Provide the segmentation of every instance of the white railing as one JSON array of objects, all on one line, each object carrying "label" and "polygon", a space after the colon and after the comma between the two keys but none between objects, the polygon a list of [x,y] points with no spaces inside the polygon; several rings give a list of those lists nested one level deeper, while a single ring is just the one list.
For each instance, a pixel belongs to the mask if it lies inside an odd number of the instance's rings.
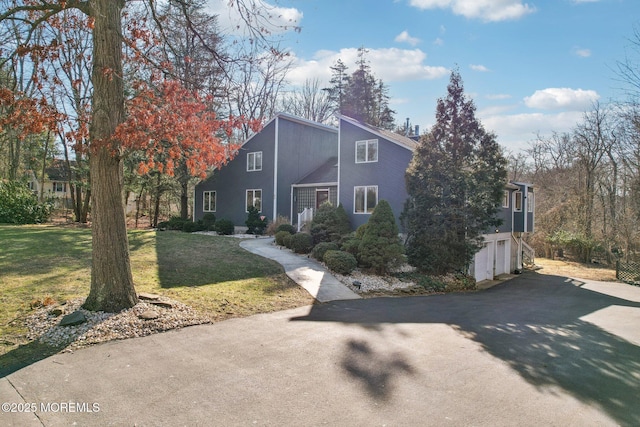
[{"label": "white railing", "polygon": [[313,218],[313,208],[305,208],[302,212],[298,213],[297,230],[299,233],[305,224],[311,222]]},{"label": "white railing", "polygon": [[526,264],[530,265],[534,265],[535,263],[535,250],[525,242],[523,240],[522,242],[523,262]]}]

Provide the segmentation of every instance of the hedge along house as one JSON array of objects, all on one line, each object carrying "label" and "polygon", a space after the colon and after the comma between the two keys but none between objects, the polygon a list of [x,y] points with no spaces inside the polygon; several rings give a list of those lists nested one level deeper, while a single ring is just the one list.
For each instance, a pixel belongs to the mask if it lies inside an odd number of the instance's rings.
[{"label": "hedge along house", "polygon": [[236,155],[227,165],[214,171],[210,177],[196,185],[194,199],[194,220],[200,219],[207,213],[213,213],[217,219],[228,219],[240,228],[245,226],[249,206],[253,205],[271,222],[279,215],[294,220],[304,208],[314,208],[325,201],[337,204],[338,129],[280,112],[264,126],[262,130],[245,141]]}]

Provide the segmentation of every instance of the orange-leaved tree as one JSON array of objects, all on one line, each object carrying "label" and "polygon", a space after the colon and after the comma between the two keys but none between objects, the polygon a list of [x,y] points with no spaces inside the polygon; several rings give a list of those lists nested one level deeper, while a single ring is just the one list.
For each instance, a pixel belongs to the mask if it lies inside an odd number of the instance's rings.
[{"label": "orange-leaved tree", "polygon": [[[195,104],[176,108],[174,115],[168,115],[160,106],[160,102],[152,102],[151,91],[141,89],[137,97],[130,102],[130,119],[127,120],[123,72],[123,40],[122,21],[126,0],[0,0],[0,21],[11,20],[21,26],[27,34],[24,43],[16,47],[9,55],[36,54],[43,48],[30,35],[43,25],[53,25],[64,10],[72,8],[85,14],[92,34],[91,77],[93,88],[87,148],[90,158],[92,238],[92,263],[90,292],[83,306],[88,309],[114,312],[131,307],[138,302],[132,277],[123,196],[123,158],[132,149],[155,149],[164,143],[163,149],[168,151],[167,161],[161,168],[170,170],[172,156],[189,155],[189,169],[202,174],[202,166],[210,159],[223,159],[221,152],[214,150],[205,155],[195,153],[200,140],[210,140],[210,133],[196,135],[189,123],[194,125],[195,117],[207,117],[212,129],[225,130],[240,120],[235,119],[218,123],[205,109],[195,114],[197,100],[191,98]],[[173,84],[166,84],[166,90],[160,92],[175,96],[179,90]],[[159,121],[155,120],[154,115],[165,114],[164,133],[160,132]],[[155,106],[150,114],[141,110],[142,105]],[[182,107],[194,118],[181,118]],[[148,0],[149,7],[155,7],[155,2]],[[132,131],[132,135],[125,135],[127,127]],[[147,162],[146,167],[158,165]],[[154,94],[159,99],[163,97],[158,94]],[[244,3],[240,0],[233,5]]]}]

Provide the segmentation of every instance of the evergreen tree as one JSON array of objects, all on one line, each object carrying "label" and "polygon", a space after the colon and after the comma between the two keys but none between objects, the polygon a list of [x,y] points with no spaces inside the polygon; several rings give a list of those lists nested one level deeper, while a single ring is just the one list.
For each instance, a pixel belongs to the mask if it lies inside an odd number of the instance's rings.
[{"label": "evergreen tree", "polygon": [[447,97],[437,101],[436,123],[428,134],[422,137],[406,173],[406,184],[409,197],[402,215],[403,224],[407,232],[407,254],[409,262],[423,272],[442,273],[457,271],[466,271],[474,255],[481,247],[483,240],[482,234],[500,223],[496,217],[503,195],[506,178],[506,161],[493,133],[487,133],[475,116],[475,106],[472,100],[466,99],[460,73],[456,70],[451,74]]},{"label": "evergreen tree", "polygon": [[328,93],[329,101],[333,107],[333,113],[340,113],[342,108],[346,87],[350,77],[345,73],[348,68],[339,58],[334,65],[330,68],[332,72],[332,77],[330,80],[331,87],[323,89]]},{"label": "evergreen tree", "polygon": [[394,129],[394,112],[389,106],[388,89],[382,80],[377,80],[371,70],[369,62],[366,58],[367,50],[362,46],[358,51],[357,69],[349,76],[346,72],[347,68],[341,60],[337,61],[335,65],[331,68],[332,72],[331,87],[324,89],[328,91],[330,100],[334,106],[334,111],[371,125],[390,130]]},{"label": "evergreen tree", "polygon": [[403,247],[399,235],[399,230],[391,207],[386,200],[380,200],[367,223],[364,233],[359,245],[358,254],[358,258],[363,265],[369,268],[377,274],[384,274],[392,267],[397,265],[402,261]]}]

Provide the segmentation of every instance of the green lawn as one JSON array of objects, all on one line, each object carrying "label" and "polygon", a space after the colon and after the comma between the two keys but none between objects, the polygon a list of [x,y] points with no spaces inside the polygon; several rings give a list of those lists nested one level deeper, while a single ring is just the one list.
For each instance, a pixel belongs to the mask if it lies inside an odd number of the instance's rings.
[{"label": "green lawn", "polygon": [[[129,233],[133,276],[137,291],[163,295],[191,306],[214,321],[235,317],[296,307],[313,303],[313,298],[289,279],[279,264],[250,253],[239,247],[240,239],[168,231],[162,232],[135,230]],[[26,343],[25,331],[19,319],[30,314],[33,303],[50,299],[60,302],[70,299],[87,296],[89,291],[91,258],[91,231],[87,228],[48,225],[22,226],[0,225],[0,356]]]}]

